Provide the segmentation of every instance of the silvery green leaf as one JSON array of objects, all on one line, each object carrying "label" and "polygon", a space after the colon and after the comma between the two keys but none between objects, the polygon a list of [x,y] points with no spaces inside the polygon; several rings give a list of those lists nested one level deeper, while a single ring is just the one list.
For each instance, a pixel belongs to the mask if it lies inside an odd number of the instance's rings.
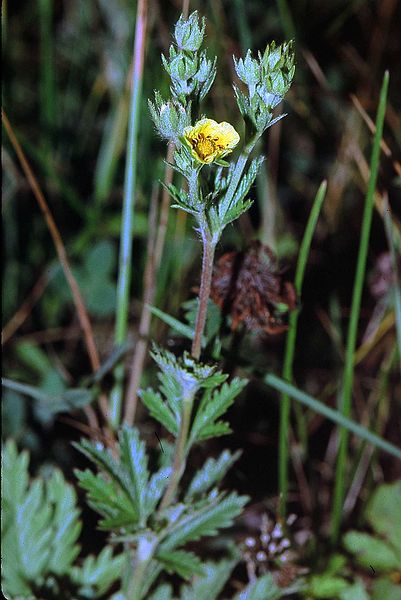
[{"label": "silvery green leaf", "polygon": [[242,451],[238,451],[233,454],[228,450],[224,450],[221,454],[218,459],[210,458],[206,461],[202,468],[196,473],[188,488],[184,501],[188,502],[192,500],[194,496],[198,496],[206,492],[214,485],[220,481],[231,467],[239,458]]}]

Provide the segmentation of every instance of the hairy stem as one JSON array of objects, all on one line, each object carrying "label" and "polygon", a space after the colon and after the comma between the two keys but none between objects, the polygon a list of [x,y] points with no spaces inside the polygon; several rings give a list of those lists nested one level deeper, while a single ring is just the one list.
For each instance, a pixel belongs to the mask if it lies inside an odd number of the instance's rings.
[{"label": "hairy stem", "polygon": [[162,510],[168,506],[173,500],[180,480],[185,469],[186,457],[186,446],[189,430],[191,416],[194,397],[194,393],[190,393],[187,397],[183,399],[182,417],[179,434],[177,440],[172,474],[167,488],[161,503],[160,506],[160,510]]},{"label": "hairy stem", "polygon": [[213,264],[216,244],[211,238],[206,229],[206,223],[204,228],[201,226],[203,246],[202,271],[199,295],[199,300],[197,316],[195,326],[195,332],[191,351],[193,356],[196,360],[200,359],[202,339],[206,321],[208,301],[209,299],[213,269]]},{"label": "hairy stem", "polygon": [[126,596],[127,600],[141,600],[144,577],[148,566],[151,561],[157,545],[157,538],[145,535],[139,539],[138,544],[134,569],[134,572],[129,584]]}]

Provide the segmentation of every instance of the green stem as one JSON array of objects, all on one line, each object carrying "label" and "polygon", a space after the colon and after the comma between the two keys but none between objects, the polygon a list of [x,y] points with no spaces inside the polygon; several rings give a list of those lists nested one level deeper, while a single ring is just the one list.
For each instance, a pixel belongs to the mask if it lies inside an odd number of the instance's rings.
[{"label": "green stem", "polygon": [[[386,72],[383,79],[376,119],[376,130],[373,145],[370,166],[370,176],[366,195],[359,248],[348,331],[343,380],[341,405],[340,410],[346,418],[351,414],[351,400],[353,384],[354,364],[354,357],[357,338],[357,332],[365,270],[374,203],[374,197],[379,166],[380,150],[386,106],[389,77],[390,73]],[[345,493],[345,483],[348,443],[348,430],[342,427],[339,432],[339,446],[335,479],[334,498],[332,512],[331,538],[333,543],[337,543],[341,520],[342,510]]]},{"label": "green stem", "polygon": [[[131,88],[131,98],[125,176],[120,245],[115,332],[115,344],[122,344],[126,339],[128,324],[129,294],[131,279],[132,246],[134,209],[136,185],[138,142],[139,118],[142,93],[143,68],[145,47],[147,18],[147,0],[139,0],[137,6],[134,55]],[[114,427],[118,427],[121,417],[122,389],[124,370],[121,365],[114,372],[115,384],[110,397],[111,408],[110,406],[111,421]]]},{"label": "green stem", "polygon": [[139,538],[133,576],[129,584],[126,596],[127,600],[141,600],[144,578],[147,569],[157,546],[158,541],[156,537],[151,537],[146,534]]},{"label": "green stem", "polygon": [[191,392],[187,397],[183,399],[182,412],[182,417],[179,434],[177,440],[172,474],[166,491],[160,505],[160,510],[162,510],[169,506],[174,499],[178,485],[184,471],[186,462],[186,447],[190,424],[194,396]]},{"label": "green stem", "polygon": [[[288,488],[289,437],[290,419],[290,398],[288,394],[282,394],[280,408],[279,445],[279,462],[278,466],[279,478],[280,515],[284,518],[286,511]],[[301,297],[304,275],[313,235],[325,196],[327,187],[327,182],[323,181],[318,189],[306,227],[300,248],[295,277],[295,288],[298,298]],[[291,382],[293,378],[293,365],[297,332],[297,327],[299,312],[294,310],[289,317],[289,326],[286,343],[282,376],[286,381]]]},{"label": "green stem", "polygon": [[48,151],[51,147],[51,138],[55,123],[56,118],[55,103],[55,76],[53,54],[52,25],[53,9],[53,0],[39,0],[38,4],[39,12],[40,40],[40,94],[41,120],[45,137],[45,146]]}]

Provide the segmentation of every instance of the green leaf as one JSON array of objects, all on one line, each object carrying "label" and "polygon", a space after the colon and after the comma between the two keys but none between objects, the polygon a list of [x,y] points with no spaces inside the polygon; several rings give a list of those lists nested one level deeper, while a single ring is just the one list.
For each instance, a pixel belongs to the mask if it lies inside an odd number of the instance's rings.
[{"label": "green leaf", "polygon": [[119,435],[120,445],[121,461],[127,471],[130,482],[130,487],[134,493],[131,497],[134,503],[135,511],[138,512],[140,525],[144,526],[146,515],[146,490],[149,478],[148,465],[148,461],[144,444],[139,438],[139,433],[137,429],[125,425]]},{"label": "green leaf", "polygon": [[196,540],[203,536],[211,536],[216,535],[219,529],[226,528],[231,526],[234,518],[241,512],[243,507],[248,500],[247,496],[239,496],[234,492],[225,497],[218,496],[202,508],[180,518],[171,528],[166,538],[160,545],[160,552],[171,550],[189,541]]},{"label": "green leaf", "polygon": [[139,518],[135,484],[133,487],[129,475],[122,465],[115,460],[108,449],[103,448],[101,449],[97,448],[94,444],[86,440],[82,440],[79,444],[74,443],[73,445],[90,459],[95,462],[98,466],[110,476],[118,487],[126,496],[130,501],[133,514],[135,514],[135,521]]},{"label": "green leaf", "polygon": [[160,586],[149,596],[148,600],[172,600],[173,598],[173,592],[171,586],[168,584],[164,584]]},{"label": "green leaf", "polygon": [[215,435],[221,435],[230,431],[227,424],[220,422],[216,423],[216,419],[223,415],[232,404],[235,398],[247,384],[247,380],[244,379],[234,378],[231,382],[225,383],[217,390],[213,392],[207,391],[205,392],[194,419],[190,436],[191,443]]},{"label": "green leaf", "polygon": [[401,564],[400,559],[392,548],[387,542],[368,534],[355,531],[350,531],[345,534],[344,539],[344,546],[350,553],[354,554],[359,563],[368,568],[371,566],[375,569],[385,571],[398,568]]},{"label": "green leaf", "polygon": [[79,512],[76,506],[76,495],[73,487],[66,483],[61,472],[56,469],[48,480],[37,479],[29,485],[28,470],[28,455],[24,453],[18,455],[14,442],[7,442],[3,453],[2,488],[2,522],[3,592],[10,597],[33,597],[32,586],[36,585],[46,577],[51,575],[61,576],[68,575],[72,564],[80,549],[76,543],[82,526],[78,520]]},{"label": "green leaf", "polygon": [[401,600],[401,588],[399,584],[393,583],[388,579],[381,578],[374,582],[373,587],[373,591],[372,595],[371,600]]},{"label": "green leaf", "polygon": [[170,551],[161,552],[157,553],[156,557],[158,561],[162,563],[165,569],[169,574],[176,573],[184,579],[189,580],[194,575],[202,575],[203,571],[202,564],[199,558],[191,552],[180,550],[173,551],[169,550]]},{"label": "green leaf", "polygon": [[[366,591],[364,585],[362,581],[358,580],[358,581],[348,587],[342,592],[341,592],[339,596],[340,600],[369,600],[369,596]],[[382,596],[384,597],[389,598],[386,596]]]},{"label": "green leaf", "polygon": [[154,391],[150,388],[144,390],[140,390],[139,395],[144,405],[148,408],[150,415],[165,427],[169,432],[175,436],[177,436],[179,427],[175,416],[170,409],[159,393]]},{"label": "green leaf", "polygon": [[230,576],[232,571],[237,563],[237,559],[233,560],[222,561],[218,563],[206,562],[203,566],[203,575],[195,577],[191,586],[182,586],[180,600],[216,600],[216,599],[226,584]]},{"label": "green leaf", "polygon": [[108,481],[100,474],[96,475],[89,470],[81,471],[75,470],[75,474],[79,481],[80,486],[88,492],[88,505],[104,517],[99,523],[100,528],[104,530],[122,527],[133,528],[136,526],[138,516],[133,507],[130,499],[126,493],[122,493],[120,488],[116,486],[114,481]]},{"label": "green leaf", "polygon": [[146,512],[147,516],[150,516],[154,510],[164,491],[168,483],[168,480],[172,472],[172,468],[169,466],[161,469],[152,475],[146,489],[146,499],[145,503],[146,507]]},{"label": "green leaf", "polygon": [[[168,325],[175,331],[179,334],[188,339],[192,340],[194,336],[194,329],[183,323],[161,310],[156,307],[149,305],[147,305],[151,313],[159,318]],[[202,344],[205,345],[206,340],[203,340]]]},{"label": "green leaf", "polygon": [[308,588],[308,593],[314,598],[323,598],[331,600],[336,597],[342,592],[347,589],[349,585],[347,581],[341,577],[338,576],[322,574],[323,575],[315,575],[310,578]]},{"label": "green leaf", "polygon": [[7,388],[28,396],[39,403],[40,408],[52,414],[56,414],[60,412],[66,412],[80,408],[89,404],[93,399],[93,391],[82,388],[75,388],[63,391],[55,395],[52,395],[40,388],[8,379],[2,378],[2,385]]},{"label": "green leaf", "polygon": [[189,486],[184,501],[189,502],[196,496],[198,496],[206,492],[214,485],[221,480],[234,463],[238,460],[241,455],[241,451],[238,451],[232,454],[228,450],[224,450],[218,459],[210,458],[206,461],[202,468],[197,472]]},{"label": "green leaf", "polygon": [[398,564],[401,565],[401,482],[400,480],[390,484],[383,484],[376,490],[368,504],[365,515],[372,528],[387,539],[393,547],[398,558]]},{"label": "green leaf", "polygon": [[104,594],[108,591],[112,584],[120,579],[126,558],[123,554],[113,557],[113,552],[111,546],[105,546],[97,557],[91,555],[86,557],[81,567],[73,567],[71,573],[71,577],[74,582],[89,591],[88,588],[95,591],[96,596]]},{"label": "green leaf", "polygon": [[283,596],[283,592],[278,588],[270,574],[266,574],[252,582],[241,592],[235,596],[234,600],[277,600]]}]

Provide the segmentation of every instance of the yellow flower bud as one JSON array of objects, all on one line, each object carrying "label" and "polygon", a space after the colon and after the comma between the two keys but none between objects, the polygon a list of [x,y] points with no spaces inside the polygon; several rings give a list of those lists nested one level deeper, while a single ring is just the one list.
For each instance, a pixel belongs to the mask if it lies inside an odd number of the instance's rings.
[{"label": "yellow flower bud", "polygon": [[199,121],[192,127],[186,127],[183,132],[185,142],[189,146],[192,156],[198,161],[204,164],[209,164],[231,152],[238,143],[240,139],[239,135],[231,124],[224,122],[218,123],[212,119],[204,118]]}]

